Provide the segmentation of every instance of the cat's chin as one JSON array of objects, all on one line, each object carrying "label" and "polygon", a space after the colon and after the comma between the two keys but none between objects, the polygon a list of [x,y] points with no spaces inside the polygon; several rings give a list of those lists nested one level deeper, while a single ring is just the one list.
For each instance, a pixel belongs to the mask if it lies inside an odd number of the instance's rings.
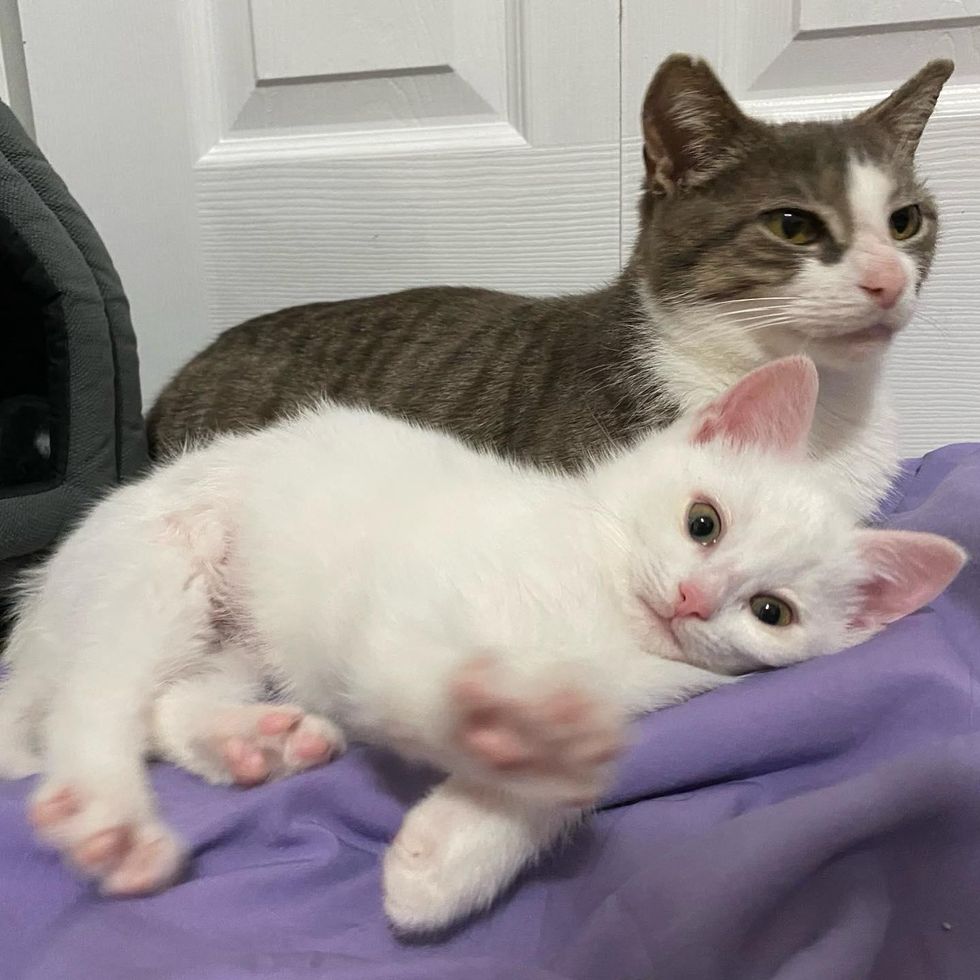
[{"label": "cat's chin", "polygon": [[897,329],[882,323],[877,323],[867,327],[856,330],[837,338],[837,342],[847,346],[856,344],[861,345],[887,343],[891,341],[897,332]]},{"label": "cat's chin", "polygon": [[883,354],[899,331],[899,327],[880,322],[839,335],[810,338],[805,351],[821,366],[839,369],[858,367]]}]

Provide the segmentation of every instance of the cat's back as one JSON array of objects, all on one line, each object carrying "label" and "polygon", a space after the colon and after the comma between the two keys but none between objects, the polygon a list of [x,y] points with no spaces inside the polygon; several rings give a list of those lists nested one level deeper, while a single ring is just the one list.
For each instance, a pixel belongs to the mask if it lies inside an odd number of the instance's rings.
[{"label": "cat's back", "polygon": [[405,417],[453,432],[472,444],[487,444],[514,458],[561,465],[577,464],[593,450],[627,438],[648,421],[650,401],[639,408],[628,378],[635,318],[631,298],[614,288],[578,297],[540,299],[476,288],[431,287],[357,299],[295,307],[253,319],[226,331],[184,367],[159,396],[147,419],[151,450],[157,459],[180,448],[186,441],[236,429],[264,426],[321,396]]},{"label": "cat's back", "polygon": [[[253,525],[261,554],[277,540],[283,563],[323,541],[323,550],[340,563],[355,555],[394,567],[403,555],[448,569],[452,556],[479,555],[484,568],[533,564],[536,555],[552,561],[559,550],[567,557],[602,521],[597,519],[594,501],[581,479],[555,471],[528,467],[470,447],[451,435],[366,410],[326,403],[242,440],[220,440],[235,449],[238,442],[248,450],[237,468],[241,499],[247,509],[242,520]],[[345,558],[342,545],[345,541],[351,550]]]},{"label": "cat's back", "polygon": [[576,494],[577,482],[566,476],[518,465],[485,451],[474,449],[447,433],[364,409],[325,402],[245,438],[224,437],[203,451],[219,460],[235,454],[242,499],[257,524],[270,523],[279,535],[294,527],[300,545],[317,527],[329,528],[333,544],[342,533],[394,545],[394,539],[421,540],[470,525],[477,527],[509,520],[507,515],[547,507]]},{"label": "cat's back", "polygon": [[305,304],[258,316],[226,330],[190,361],[164,389],[148,416],[149,438],[155,455],[203,434],[272,423],[286,411],[304,405],[319,395],[352,402],[370,401],[372,367],[376,370],[376,382],[392,389],[417,385],[434,350],[463,323],[468,325],[465,339],[486,338],[489,324],[496,324],[533,300],[512,294],[472,288],[428,287],[348,300]]}]

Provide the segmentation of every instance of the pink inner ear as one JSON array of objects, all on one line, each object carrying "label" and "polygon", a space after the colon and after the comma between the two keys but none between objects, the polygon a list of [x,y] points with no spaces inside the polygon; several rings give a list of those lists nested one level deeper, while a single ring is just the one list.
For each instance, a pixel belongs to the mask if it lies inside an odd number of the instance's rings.
[{"label": "pink inner ear", "polygon": [[788,455],[800,454],[805,449],[813,419],[818,389],[818,376],[812,360],[798,356],[779,359],[750,372],[735,385],[701,411],[691,440],[696,446],[721,438],[739,447],[755,447],[766,451]]},{"label": "pink inner ear", "polygon": [[937,597],[957,575],[967,558],[966,553],[950,540],[934,534],[899,531],[862,531],[859,550],[869,569],[869,578],[861,585],[862,605],[852,625],[858,628],[879,628],[917,610]]}]

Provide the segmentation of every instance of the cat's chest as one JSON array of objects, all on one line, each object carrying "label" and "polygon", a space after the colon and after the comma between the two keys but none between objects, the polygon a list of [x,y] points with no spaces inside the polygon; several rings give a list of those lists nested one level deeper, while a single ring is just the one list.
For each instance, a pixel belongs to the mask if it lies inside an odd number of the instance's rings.
[{"label": "cat's chest", "polygon": [[[820,392],[810,442],[810,455],[820,464],[828,485],[859,517],[871,514],[887,493],[897,469],[898,458],[895,421],[877,366],[871,365],[846,377],[839,374],[825,378],[821,372]],[[653,347],[643,366],[683,410],[690,410],[706,404],[734,385],[748,372],[766,363],[767,358],[756,352],[742,350],[728,358],[695,356],[692,351],[667,344]]]},{"label": "cat's chest", "polygon": [[895,419],[884,393],[880,392],[867,412],[859,421],[848,424],[842,421],[839,405],[818,405],[811,440],[811,454],[821,463],[826,479],[845,500],[851,510],[860,517],[870,516],[886,497],[898,470],[899,460]]},{"label": "cat's chest", "polygon": [[[637,284],[640,305],[647,318],[634,357],[648,388],[662,393],[662,397],[687,411],[703,406],[737,383],[746,374],[778,356],[807,353],[805,339],[784,339],[776,354],[765,346],[747,325],[727,321],[707,308],[666,308],[642,282]],[[820,388],[811,441],[811,455],[820,463],[828,481],[856,513],[864,517],[872,513],[887,492],[898,467],[896,428],[883,380],[884,352],[836,369],[819,366]]]}]

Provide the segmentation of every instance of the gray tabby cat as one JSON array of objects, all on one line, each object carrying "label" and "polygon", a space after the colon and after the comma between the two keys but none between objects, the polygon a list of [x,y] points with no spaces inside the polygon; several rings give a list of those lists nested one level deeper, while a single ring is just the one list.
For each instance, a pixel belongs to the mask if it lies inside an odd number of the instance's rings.
[{"label": "gray tabby cat", "polygon": [[869,515],[887,490],[898,458],[881,378],[890,339],[907,323],[933,257],[937,230],[936,203],[915,175],[912,156],[953,63],[935,60],[879,104],[845,121],[767,124],[743,114],[705,63],[677,54],[660,65],[646,94],[642,115],[646,177],[642,191],[638,240],[626,269],[611,286],[583,295],[538,299],[481,289],[423,288],[375,297],[301,306],[252,319],[225,332],[181,370],[163,391],[148,418],[152,450],[158,458],[212,432],[261,426],[321,394],[432,424],[519,460],[574,470],[587,458],[670,421],[683,409],[705,403],[750,370],[775,357],[807,352],[820,368],[820,398],[810,451],[827,465],[856,514]]}]

